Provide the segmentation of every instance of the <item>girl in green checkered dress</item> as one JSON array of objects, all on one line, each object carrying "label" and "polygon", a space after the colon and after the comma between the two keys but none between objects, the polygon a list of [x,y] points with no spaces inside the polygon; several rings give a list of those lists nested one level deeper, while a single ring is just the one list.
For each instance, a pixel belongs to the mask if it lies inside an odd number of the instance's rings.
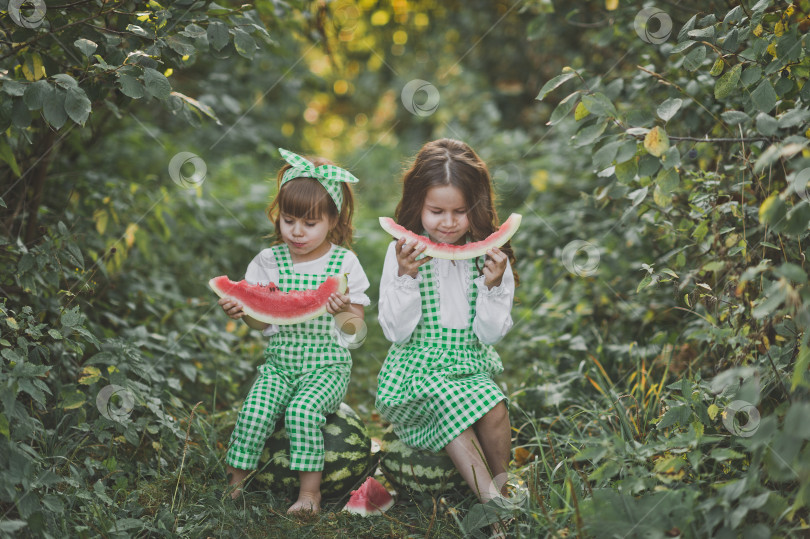
[{"label": "girl in green checkered dress", "polygon": [[245,280],[252,284],[274,282],[282,291],[315,289],[330,275],[348,273],[348,288],[344,294],[334,293],[329,300],[326,314],[302,323],[280,326],[264,324],[244,314],[241,304],[223,298],[218,302],[231,318],[242,319],[252,328],[261,330],[269,339],[265,354],[265,363],[258,368],[259,375],[245,400],[230,440],[226,459],[229,484],[233,487],[232,498],[239,497],[244,479],[256,468],[266,440],[273,431],[276,421],[283,416],[290,439],[290,468],[299,471],[300,485],[298,500],[287,511],[318,511],[321,497],[320,486],[324,460],[322,428],[326,415],[336,411],[346,392],[351,370],[351,357],[348,349],[356,347],[355,330],[361,328],[364,309],[370,302],[365,293],[369,283],[357,258],[351,251],[338,245],[349,245],[352,234],[353,197],[348,183],[358,181],[350,173],[322,159],[307,160],[282,148],[281,153],[287,162],[278,175],[278,194],[267,210],[275,226],[277,244],[260,252],[248,266]]},{"label": "girl in green checkered dress", "polygon": [[[492,378],[503,371],[501,360],[491,345],[501,339],[512,326],[511,311],[516,277],[511,268],[515,261],[510,245],[490,249],[480,260],[441,260],[423,256],[424,244],[410,245],[402,239],[389,244],[380,285],[379,322],[387,338],[393,342],[379,375],[376,405],[382,416],[393,424],[396,433],[407,445],[433,451],[446,450],[461,474],[482,502],[500,495],[506,480],[506,469],[510,455],[511,435],[505,395]],[[488,168],[467,144],[443,138],[424,145],[404,177],[402,198],[396,210],[396,222],[410,231],[427,236],[432,242],[461,245],[488,237],[498,226]]]}]

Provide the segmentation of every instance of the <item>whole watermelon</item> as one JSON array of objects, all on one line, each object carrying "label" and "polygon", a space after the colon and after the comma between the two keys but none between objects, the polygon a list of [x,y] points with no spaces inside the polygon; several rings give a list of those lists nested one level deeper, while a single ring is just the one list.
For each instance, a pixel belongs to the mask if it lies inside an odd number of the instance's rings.
[{"label": "whole watermelon", "polygon": [[[325,497],[339,497],[360,485],[370,471],[372,459],[371,442],[364,423],[351,407],[342,402],[337,412],[326,417],[326,422],[323,428],[325,459],[321,485],[321,494]],[[289,449],[290,443],[282,419],[277,422],[275,432],[268,438],[261,456],[255,481],[272,492],[289,491],[297,490],[299,485],[299,472],[289,469],[290,458]]]},{"label": "whole watermelon", "polygon": [[443,450],[437,453],[426,450],[411,448],[399,439],[391,428],[383,434],[380,456],[380,467],[386,478],[399,490],[407,490],[413,493],[420,493],[432,496],[448,493],[462,489],[466,494],[467,486],[448,454]]}]

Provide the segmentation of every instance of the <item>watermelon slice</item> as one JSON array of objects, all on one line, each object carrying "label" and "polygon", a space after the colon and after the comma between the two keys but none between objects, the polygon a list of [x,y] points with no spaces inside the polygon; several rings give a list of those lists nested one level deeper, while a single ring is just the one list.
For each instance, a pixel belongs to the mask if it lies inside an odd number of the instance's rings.
[{"label": "watermelon slice", "polygon": [[381,514],[393,506],[394,501],[391,495],[382,484],[372,477],[368,477],[360,488],[351,492],[351,496],[343,510],[360,515],[364,517]]},{"label": "watermelon slice", "polygon": [[380,217],[379,221],[382,228],[396,239],[405,238],[408,244],[419,242],[428,245],[423,254],[434,258],[456,260],[475,258],[484,254],[491,248],[502,246],[512,237],[519,227],[522,218],[520,214],[512,213],[508,219],[500,226],[498,230],[483,240],[462,245],[458,245],[443,243],[436,243],[424,236],[418,235],[397,224],[390,217]]},{"label": "watermelon slice", "polygon": [[266,286],[249,284],[244,279],[236,283],[223,275],[211,279],[208,284],[218,296],[239,302],[247,315],[259,321],[270,324],[286,325],[299,323],[320,316],[326,312],[326,303],[333,292],[344,293],[347,287],[346,275],[330,276],[315,290],[282,292],[275,284],[271,283]]}]

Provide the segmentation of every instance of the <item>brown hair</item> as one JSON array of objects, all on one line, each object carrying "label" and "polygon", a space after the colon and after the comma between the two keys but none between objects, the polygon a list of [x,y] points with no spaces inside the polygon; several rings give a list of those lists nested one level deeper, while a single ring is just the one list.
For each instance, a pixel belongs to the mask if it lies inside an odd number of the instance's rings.
[{"label": "brown hair", "polygon": [[[325,216],[333,223],[327,237],[328,241],[348,248],[351,244],[353,232],[352,221],[354,203],[352,191],[350,185],[345,182],[340,182],[344,201],[339,213],[332,198],[318,180],[307,177],[298,177],[286,182],[282,187],[281,182],[285,171],[292,167],[286,163],[279,171],[277,177],[278,190],[276,196],[266,209],[267,216],[275,224],[275,243],[281,243],[280,218],[281,213],[297,218],[306,219],[318,219]],[[305,156],[314,166],[333,165],[333,163],[325,158]]]},{"label": "brown hair", "polygon": [[[395,212],[395,218],[398,224],[419,235],[424,231],[421,219],[423,205],[429,189],[433,187],[450,185],[457,188],[463,195],[467,208],[467,216],[470,226],[467,236],[469,241],[479,241],[485,239],[499,227],[499,222],[495,207],[495,197],[490,176],[486,165],[470,146],[460,141],[444,138],[426,143],[420,150],[411,166],[403,176],[403,194]],[[515,267],[516,259],[509,241],[499,249],[508,255],[516,283],[520,282]]]}]

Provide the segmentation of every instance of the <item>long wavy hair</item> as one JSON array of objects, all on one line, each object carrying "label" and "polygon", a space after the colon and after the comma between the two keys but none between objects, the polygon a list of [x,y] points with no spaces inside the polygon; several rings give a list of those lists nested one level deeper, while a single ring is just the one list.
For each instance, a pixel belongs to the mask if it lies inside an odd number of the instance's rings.
[{"label": "long wavy hair", "polygon": [[[305,177],[297,177],[281,185],[284,172],[292,166],[286,163],[279,171],[277,177],[278,190],[276,196],[266,208],[266,214],[275,226],[275,244],[283,242],[280,230],[280,213],[297,218],[306,219],[319,219],[325,217],[334,223],[327,236],[327,240],[335,244],[350,248],[353,235],[352,219],[354,208],[353,194],[350,185],[345,182],[341,182],[343,198],[342,208],[338,210],[330,195],[316,179]],[[315,166],[330,165],[335,164],[325,158],[304,156]]]},{"label": "long wavy hair", "polygon": [[[395,211],[395,218],[398,224],[417,234],[421,234],[424,229],[421,219],[422,210],[429,188],[452,185],[460,190],[464,197],[470,229],[467,234],[467,241],[481,241],[497,230],[500,224],[495,207],[495,197],[489,172],[485,164],[472,148],[462,141],[444,138],[426,143],[419,151],[409,169],[404,173],[402,197]],[[516,257],[508,241],[501,249],[509,258],[516,284],[520,281],[515,269]],[[481,270],[476,259],[476,267]]]}]

